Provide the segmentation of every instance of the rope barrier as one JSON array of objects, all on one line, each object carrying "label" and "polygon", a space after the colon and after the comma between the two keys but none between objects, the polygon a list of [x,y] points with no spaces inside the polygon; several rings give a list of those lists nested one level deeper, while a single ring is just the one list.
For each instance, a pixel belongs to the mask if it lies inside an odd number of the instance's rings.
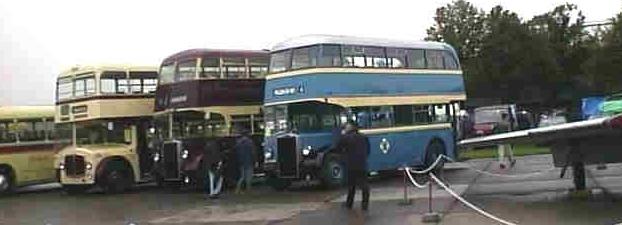
[{"label": "rope barrier", "polygon": [[405,173],[408,177],[413,185],[416,187],[422,189],[427,187],[428,183],[422,184],[417,183],[410,173],[410,170],[412,170],[408,167],[406,167],[404,171],[405,171]]},{"label": "rope barrier", "polygon": [[[429,173],[444,159],[451,162],[455,162],[454,160],[444,155],[439,155],[435,162],[427,168],[423,170],[415,170],[409,167],[404,168],[405,175],[409,178],[411,184],[417,188],[422,189],[426,188],[432,180],[440,186],[452,196],[459,201],[468,207],[474,210],[478,213],[486,217],[505,225],[516,225],[516,223],[513,223],[495,216],[485,211],[471,203],[467,201],[451,189],[432,173]],[[538,175],[548,172],[556,168],[549,169],[545,171],[540,171],[535,173],[515,175],[509,175],[492,173],[474,168],[471,164],[469,168],[479,173],[491,176],[502,177],[526,177]],[[420,174],[428,174],[431,180],[426,183],[422,184],[418,183],[414,178],[411,173]]]},{"label": "rope barrier", "polygon": [[425,174],[431,171],[440,163],[441,159],[445,158],[449,159],[453,162],[454,161],[450,158],[443,155],[439,155],[433,164],[431,165],[427,168],[423,170],[412,170],[410,171],[416,174]]},{"label": "rope barrier", "polygon": [[432,180],[444,189],[451,195],[458,200],[464,204],[468,207],[474,210],[484,216],[494,220],[502,224],[507,225],[516,225],[516,223],[513,223],[497,217],[483,210],[478,207],[467,201],[448,187],[442,182],[432,173],[428,174]]},{"label": "rope barrier", "polygon": [[[475,168],[474,166],[468,163],[466,163],[469,167],[469,169],[473,170],[478,173],[486,175],[495,177],[510,178],[523,178],[532,177],[540,175],[545,174],[556,169],[555,167],[550,168],[542,171],[535,172],[523,174],[513,174],[515,175],[509,174],[503,174],[493,173]],[[455,162],[454,160],[444,155],[441,155],[442,157],[451,162]]]}]

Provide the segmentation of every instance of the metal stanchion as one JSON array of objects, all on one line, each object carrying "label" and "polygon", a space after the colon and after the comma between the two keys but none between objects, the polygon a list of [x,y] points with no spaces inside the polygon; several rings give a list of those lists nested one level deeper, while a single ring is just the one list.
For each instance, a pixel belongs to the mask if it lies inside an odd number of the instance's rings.
[{"label": "metal stanchion", "polygon": [[408,168],[406,167],[403,168],[404,173],[403,180],[403,200],[398,204],[401,205],[410,205],[412,204],[412,200],[409,198],[408,197],[408,182],[407,178]]},{"label": "metal stanchion", "polygon": [[432,206],[432,202],[433,198],[432,195],[432,178],[430,175],[433,173],[431,172],[429,173],[428,174],[428,187],[429,191],[428,202],[428,212],[424,214],[422,218],[422,222],[427,223],[436,223],[440,222],[441,218],[440,214],[435,212],[433,212]]}]

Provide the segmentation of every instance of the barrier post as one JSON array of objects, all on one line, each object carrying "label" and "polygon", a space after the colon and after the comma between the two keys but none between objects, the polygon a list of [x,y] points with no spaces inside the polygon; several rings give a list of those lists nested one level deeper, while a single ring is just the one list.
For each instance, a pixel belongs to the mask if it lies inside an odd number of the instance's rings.
[{"label": "barrier post", "polygon": [[403,200],[398,204],[401,205],[411,205],[412,203],[411,199],[408,198],[408,186],[407,173],[410,172],[406,170],[410,169],[408,167],[404,167],[403,170],[404,171],[403,178]]},{"label": "barrier post", "polygon": [[431,176],[432,172],[431,172],[429,173],[428,174],[428,186],[429,190],[428,203],[428,212],[424,214],[422,218],[422,222],[427,223],[436,223],[440,222],[441,218],[439,213],[433,212],[432,206],[432,202],[433,198],[432,197],[432,182],[433,180]]}]

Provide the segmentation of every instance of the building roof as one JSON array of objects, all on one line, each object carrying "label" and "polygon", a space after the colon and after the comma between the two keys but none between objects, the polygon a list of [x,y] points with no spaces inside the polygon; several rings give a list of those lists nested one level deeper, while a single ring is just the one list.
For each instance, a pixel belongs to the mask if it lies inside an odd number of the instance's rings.
[{"label": "building roof", "polygon": [[453,48],[447,44],[439,42],[425,41],[399,40],[376,38],[357,37],[353,36],[331,35],[302,35],[304,36],[294,37],[274,45],[271,51],[277,51],[294,48],[319,44],[334,44],[351,45],[372,46],[419,49],[451,49],[453,52]]},{"label": "building roof", "polygon": [[41,118],[47,118],[54,117],[55,110],[54,106],[0,106],[0,120],[15,119],[20,119]]}]

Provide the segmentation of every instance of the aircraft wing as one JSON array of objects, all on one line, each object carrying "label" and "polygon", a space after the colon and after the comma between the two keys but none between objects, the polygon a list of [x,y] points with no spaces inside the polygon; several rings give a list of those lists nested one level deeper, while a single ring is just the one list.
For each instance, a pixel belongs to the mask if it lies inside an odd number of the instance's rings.
[{"label": "aircraft wing", "polygon": [[511,144],[524,143],[545,144],[556,140],[576,138],[610,132],[614,129],[622,129],[622,113],[614,116],[599,118],[544,127],[498,134],[466,139],[462,140],[457,143],[458,147],[467,148],[480,147],[501,144]]}]

